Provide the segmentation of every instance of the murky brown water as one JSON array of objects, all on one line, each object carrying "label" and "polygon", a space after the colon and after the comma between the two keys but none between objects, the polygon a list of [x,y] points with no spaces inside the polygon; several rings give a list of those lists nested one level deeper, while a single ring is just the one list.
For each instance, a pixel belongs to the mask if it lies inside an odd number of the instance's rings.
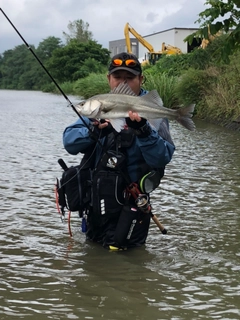
[{"label": "murky brown water", "polygon": [[0,319],[105,319],[109,320],[130,319],[148,320],[167,319],[181,320],[204,319],[240,319],[240,138],[240,134],[197,121],[197,131],[193,133],[187,131],[175,123],[171,123],[173,137],[177,147],[173,160],[168,166],[164,181],[154,194],[155,213],[168,230],[168,235],[162,235],[152,222],[147,243],[145,247],[124,252],[110,252],[94,244],[85,242],[85,236],[81,233],[77,216],[73,214],[72,219],[73,239],[69,238],[67,226],[61,222],[56,210],[53,190],[56,176],[60,176],[61,171],[57,161],[61,156],[69,164],[76,164],[80,158],[68,155],[62,148],[62,132],[67,125],[76,119],[75,113],[67,106],[63,97],[39,92],[24,92],[0,90],[0,277]]}]

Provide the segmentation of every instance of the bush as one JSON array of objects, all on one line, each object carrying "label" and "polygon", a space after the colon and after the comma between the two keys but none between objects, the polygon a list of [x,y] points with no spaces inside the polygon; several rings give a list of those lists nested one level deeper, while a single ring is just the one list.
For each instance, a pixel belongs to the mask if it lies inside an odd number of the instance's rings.
[{"label": "bush", "polygon": [[73,94],[84,97],[84,99],[87,99],[93,96],[98,94],[107,93],[110,91],[108,82],[106,74],[99,74],[91,73],[90,75],[85,78],[77,80],[74,85],[73,90]]},{"label": "bush", "polygon": [[[61,84],[60,87],[65,94],[72,94],[73,92],[73,83],[69,81]],[[52,82],[52,83],[47,84],[42,87],[42,91],[45,92],[47,92],[60,93],[60,92],[56,85]]]},{"label": "bush", "polygon": [[188,59],[189,61],[189,56],[186,54],[182,54],[178,55],[172,55],[168,56],[164,55],[155,65],[155,69],[157,73],[164,73],[169,76],[180,76],[184,70],[188,69],[190,66]]},{"label": "bush", "polygon": [[41,89],[43,92],[56,92],[57,89],[55,84],[52,82],[50,83],[48,83],[42,86]]},{"label": "bush", "polygon": [[164,55],[156,64],[153,68],[152,67],[151,73],[155,71],[154,70],[158,73],[165,73],[169,76],[181,76],[183,72],[184,72],[190,68],[193,68],[198,70],[202,70],[206,68],[209,64],[210,60],[210,56],[207,50],[200,49],[196,49],[190,53],[186,54],[184,54]]},{"label": "bush", "polygon": [[211,74],[203,70],[198,70],[190,68],[180,77],[176,85],[175,89],[175,93],[178,98],[180,103],[184,104],[195,103],[199,103],[199,101],[203,100],[204,102],[204,98],[206,93],[206,89],[214,82],[216,82],[217,78],[216,74],[213,73]]},{"label": "bush", "polygon": [[[230,57],[231,60],[230,63],[227,67],[218,69],[216,77],[218,81],[212,82],[210,86],[206,87],[206,91],[205,98],[208,108],[204,118],[213,119],[222,124],[227,125],[231,122],[239,119],[240,115],[240,63],[239,65],[240,54]],[[199,115],[202,115],[202,109],[199,110]],[[206,70],[208,74],[212,72],[212,70]]]},{"label": "bush", "polygon": [[211,66],[204,70],[196,70],[191,68],[180,77],[175,89],[176,94],[180,102],[184,104],[196,103],[197,107],[195,110],[198,117],[210,120],[212,122],[218,123],[223,125],[227,125],[233,121],[239,119],[240,115],[240,53],[236,52],[230,59],[230,63],[226,65],[218,61],[216,62],[215,66]]}]

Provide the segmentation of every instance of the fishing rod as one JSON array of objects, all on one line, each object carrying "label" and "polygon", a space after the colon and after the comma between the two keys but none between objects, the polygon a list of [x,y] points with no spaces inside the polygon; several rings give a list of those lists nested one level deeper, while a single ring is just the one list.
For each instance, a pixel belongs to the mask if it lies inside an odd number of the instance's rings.
[{"label": "fishing rod", "polygon": [[[84,119],[77,111],[73,104],[58,84],[50,73],[43,64],[36,54],[32,49],[12,22],[3,10],[0,8],[1,11],[5,17],[19,36],[38,62],[50,78],[56,86],[60,92],[74,111],[80,118],[85,126],[91,131],[90,127],[89,126]],[[167,231],[154,214],[151,213],[151,217],[162,233],[166,235]],[[102,145],[99,139],[97,141],[102,147]]]},{"label": "fishing rod", "polygon": [[50,78],[56,86],[60,92],[74,111],[81,119],[86,127],[89,129],[90,129],[87,123],[77,111],[73,104],[67,96],[63,91],[56,81],[50,73],[46,68],[33,50],[29,45],[9,18],[4,11],[0,8],[1,11],[5,17],[17,33],[24,43],[29,50],[33,55],[38,62]]}]

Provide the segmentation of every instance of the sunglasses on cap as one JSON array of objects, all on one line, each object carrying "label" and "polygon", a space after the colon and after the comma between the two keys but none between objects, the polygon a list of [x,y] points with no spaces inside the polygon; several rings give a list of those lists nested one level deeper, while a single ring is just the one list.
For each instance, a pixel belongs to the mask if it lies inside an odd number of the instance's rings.
[{"label": "sunglasses on cap", "polygon": [[112,65],[116,67],[124,65],[123,64],[123,63],[128,67],[135,67],[138,63],[133,59],[121,60],[123,59],[115,59],[112,61]]}]

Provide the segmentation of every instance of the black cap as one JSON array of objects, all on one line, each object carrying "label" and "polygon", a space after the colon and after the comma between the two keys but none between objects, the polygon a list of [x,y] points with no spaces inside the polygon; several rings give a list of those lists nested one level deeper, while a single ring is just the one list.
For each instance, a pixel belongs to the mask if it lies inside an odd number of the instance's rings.
[{"label": "black cap", "polygon": [[[128,71],[134,74],[134,75],[138,75],[142,74],[142,70],[141,65],[137,58],[134,54],[126,53],[127,52],[122,52],[112,57],[112,59],[108,70],[108,74],[112,74],[114,72],[119,70],[123,70]],[[134,67],[126,66],[125,61],[129,59],[133,59],[136,63],[136,64]],[[123,61],[122,65],[121,66],[117,66],[113,65],[113,60],[116,60],[114,59],[119,59]]]}]

